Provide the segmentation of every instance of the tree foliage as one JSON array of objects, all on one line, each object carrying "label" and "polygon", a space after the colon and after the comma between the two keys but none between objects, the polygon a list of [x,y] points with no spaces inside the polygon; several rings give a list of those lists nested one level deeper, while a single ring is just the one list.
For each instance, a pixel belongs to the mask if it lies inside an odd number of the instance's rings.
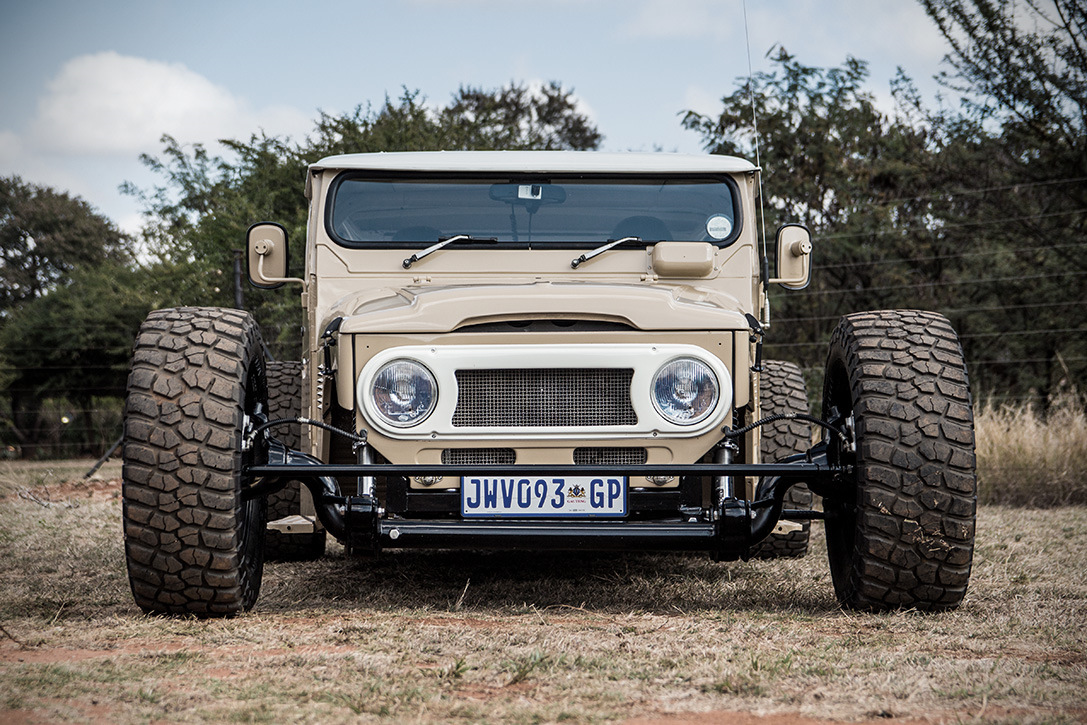
[{"label": "tree foliage", "polygon": [[108,260],[121,260],[125,255],[126,239],[111,222],[95,212],[85,201],[51,189],[23,182],[18,176],[0,177],[0,320],[14,306],[39,297],[55,286],[66,281],[76,268],[100,264]]},{"label": "tree foliage", "polygon": [[977,335],[975,346],[979,358],[995,361],[976,375],[985,388],[996,390],[1032,388],[1047,398],[1058,385],[1087,381],[1087,329],[1082,318],[1087,267],[1084,252],[1087,247],[1087,6],[1079,0],[1021,0],[920,0],[952,49],[945,58],[948,69],[938,78],[946,87],[965,96],[960,113],[931,113],[928,120],[945,147],[938,170],[955,187],[974,191],[960,194],[946,209],[948,235],[963,245],[982,244],[997,251],[986,260],[992,283],[977,290],[977,307],[996,308],[1000,312],[983,316],[978,309],[964,315],[964,324]]},{"label": "tree foliage", "polygon": [[802,292],[773,293],[774,323],[786,330],[784,336],[772,335],[770,340],[784,345],[770,353],[799,360],[811,370],[821,369],[826,340],[839,315],[876,307],[939,307],[942,302],[931,283],[942,279],[944,265],[921,262],[942,260],[948,249],[927,227],[929,182],[917,160],[930,151],[929,134],[899,117],[889,118],[882,114],[865,88],[868,74],[865,62],[850,57],[838,68],[826,69],[804,66],[782,48],[773,58],[774,69],[743,80],[732,94],[724,97],[721,115],[709,117],[690,112],[684,118],[685,127],[699,132],[708,151],[755,158],[752,106],[757,117],[765,210],[770,237],[779,225],[797,221],[811,229],[817,245],[812,287]]},{"label": "tree foliage", "polygon": [[[102,379],[110,379],[109,390],[116,392],[118,379],[123,381],[134,329],[108,291],[123,283],[132,261],[128,238],[81,199],[44,187],[25,183],[17,177],[0,178],[0,392],[0,439],[5,445],[18,444],[31,456],[49,428],[42,425],[41,411],[47,399],[69,397],[80,412],[92,409],[90,401],[103,387]],[[86,325],[89,316],[98,316],[97,324]]]},{"label": "tree foliage", "polygon": [[1020,137],[1031,147],[1062,146],[1082,152],[1087,146],[1087,6],[1079,0],[1052,0],[1044,4],[1035,0],[919,0],[952,49],[944,59],[949,68],[938,77],[945,86],[962,94],[967,115],[977,120],[995,119],[1002,125],[1002,134]]},{"label": "tree foliage", "polygon": [[56,439],[57,425],[46,413],[61,405],[70,417],[69,453],[94,454],[120,431],[99,431],[98,418],[112,416],[125,392],[125,384],[131,360],[132,344],[139,326],[152,309],[178,305],[190,293],[185,288],[188,271],[165,261],[142,265],[109,262],[76,268],[65,283],[15,309],[0,328],[0,369],[4,374],[4,399],[0,406],[0,440],[17,444],[25,457],[37,457],[42,446]]}]

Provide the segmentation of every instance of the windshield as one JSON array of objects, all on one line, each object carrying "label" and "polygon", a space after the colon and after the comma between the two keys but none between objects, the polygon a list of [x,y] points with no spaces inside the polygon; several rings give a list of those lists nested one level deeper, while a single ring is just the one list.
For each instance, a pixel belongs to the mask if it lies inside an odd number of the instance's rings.
[{"label": "windshield", "polygon": [[664,178],[596,179],[551,177],[547,179],[465,178],[442,180],[380,179],[345,176],[335,186],[331,202],[330,231],[337,240],[351,246],[377,245],[414,246],[458,235],[495,239],[500,243],[547,246],[565,244],[591,246],[626,237],[636,237],[647,244],[659,241],[686,241],[731,242],[737,233],[732,186],[722,178]]}]

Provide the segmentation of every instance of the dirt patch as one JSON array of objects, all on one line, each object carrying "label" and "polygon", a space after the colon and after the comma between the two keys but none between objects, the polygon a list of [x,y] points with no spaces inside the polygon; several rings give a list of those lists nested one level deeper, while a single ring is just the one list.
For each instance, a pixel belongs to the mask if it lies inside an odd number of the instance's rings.
[{"label": "dirt patch", "polygon": [[114,708],[96,701],[87,702],[64,700],[54,700],[47,704],[52,706],[53,712],[0,709],[0,723],[7,725],[41,725],[69,719],[83,723],[90,723],[94,725],[112,725],[118,721]]},{"label": "dirt patch", "polygon": [[117,498],[121,495],[122,482],[121,478],[105,479],[92,478],[88,479],[77,479],[46,488],[45,491],[50,491],[55,498],[64,499],[96,499]]},{"label": "dirt patch", "polygon": [[266,648],[245,645],[205,646],[184,642],[157,642],[145,639],[138,643],[102,649],[78,649],[39,647],[29,646],[17,649],[5,648],[0,650],[0,663],[50,664],[73,663],[96,659],[126,657],[152,658],[181,652],[193,656],[205,656],[211,661],[236,657],[242,658],[253,656],[268,658],[291,656],[299,657],[352,654],[358,652],[358,647],[327,645],[308,646],[295,648]]},{"label": "dirt patch", "polygon": [[[625,720],[622,725],[839,725],[842,720],[806,716],[795,712],[756,713],[736,711],[709,711],[646,716]],[[990,708],[985,706],[975,711],[944,711],[925,716],[911,716],[901,717],[892,711],[869,712],[865,718],[848,721],[853,725],[885,725],[892,722],[896,725],[941,725],[945,723],[982,722],[1030,722],[1039,714],[1022,708]],[[1087,709],[1078,709],[1064,712],[1074,721],[1083,722]]]},{"label": "dirt patch", "polygon": [[40,725],[49,721],[40,714],[23,710],[14,709],[16,710],[0,708],[0,721],[6,725]]},{"label": "dirt patch", "polygon": [[28,647],[15,650],[6,649],[0,650],[0,662],[7,663],[46,664],[82,662],[80,661],[124,654],[116,650],[58,649]]},{"label": "dirt patch", "polygon": [[44,505],[70,505],[89,500],[117,499],[121,496],[122,478],[102,479],[93,477],[89,479],[77,479],[56,484],[23,489],[0,497],[0,501],[17,497]]},{"label": "dirt patch", "polygon": [[[829,725],[842,722],[838,720],[807,717],[795,712],[761,714],[735,711],[712,711],[696,713],[685,713],[635,718],[624,721],[624,725]],[[896,718],[892,721],[898,725],[931,725],[943,720],[919,719],[900,719]],[[851,721],[852,725],[885,725],[893,716],[889,714],[878,719]]]}]

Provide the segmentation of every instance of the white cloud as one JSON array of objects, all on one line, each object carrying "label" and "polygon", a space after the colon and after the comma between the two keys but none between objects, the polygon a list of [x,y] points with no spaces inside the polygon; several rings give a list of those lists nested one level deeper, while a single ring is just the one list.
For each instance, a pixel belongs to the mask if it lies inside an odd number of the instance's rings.
[{"label": "white cloud", "polygon": [[300,137],[312,128],[311,116],[286,106],[255,108],[246,100],[182,65],[105,52],[71,58],[43,90],[35,116],[24,129],[0,129],[0,175],[18,174],[27,182],[46,185],[80,196],[113,219],[127,232],[140,227],[138,201],[118,194],[118,186],[128,179],[145,188],[157,180],[138,161],[139,153],[159,154],[161,136],[168,132],[184,144],[205,143],[212,153],[224,153],[215,142],[224,138],[247,139],[254,132]]},{"label": "white cloud", "polygon": [[211,143],[221,138],[244,137],[261,129],[271,134],[296,134],[307,130],[309,119],[295,109],[276,107],[255,110],[245,101],[181,64],[171,64],[109,52],[75,57],[68,61],[48,86],[47,93],[39,102],[38,117],[28,142],[42,152],[59,154],[132,156],[140,152],[156,150],[161,134],[168,133],[187,143],[198,142]]},{"label": "white cloud", "polygon": [[44,157],[34,153],[33,149],[29,148],[21,136],[12,131],[0,131],[0,176],[16,175],[21,177],[24,182],[48,185],[63,190],[70,190],[78,195],[91,186],[80,183],[80,175],[53,157]]},{"label": "white cloud", "polygon": [[718,39],[742,37],[743,27],[743,18],[740,3],[723,3],[718,0],[645,0],[638,7],[632,19],[623,26],[624,34],[636,39],[659,38],[702,38],[706,37]]},{"label": "white cloud", "polygon": [[688,86],[684,93],[683,100],[683,109],[693,111],[701,115],[712,117],[719,115],[723,108],[721,100],[721,94],[715,93],[698,86]]},{"label": "white cloud", "polygon": [[0,131],[0,169],[13,167],[17,159],[22,156],[23,146],[21,139],[17,134],[9,131]]}]

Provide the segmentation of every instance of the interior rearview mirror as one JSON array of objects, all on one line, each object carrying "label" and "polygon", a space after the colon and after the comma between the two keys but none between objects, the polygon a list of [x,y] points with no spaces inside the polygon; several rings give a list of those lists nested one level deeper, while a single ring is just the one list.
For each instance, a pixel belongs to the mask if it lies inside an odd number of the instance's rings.
[{"label": "interior rearview mirror", "polygon": [[562,186],[551,184],[522,184],[510,183],[508,184],[491,184],[489,191],[489,195],[492,200],[525,207],[530,214],[536,213],[542,205],[560,204],[566,201],[566,191]]},{"label": "interior rearview mirror", "polygon": [[269,222],[255,224],[249,228],[246,239],[248,276],[251,283],[258,288],[269,289],[280,288],[285,282],[303,282],[302,278],[287,278],[288,260],[287,232],[282,225]]},{"label": "interior rearview mirror", "polygon": [[779,228],[777,233],[776,258],[776,277],[768,281],[773,284],[779,284],[787,289],[798,290],[808,286],[811,278],[811,254],[812,250],[811,235],[807,228],[798,224],[788,224]]}]

